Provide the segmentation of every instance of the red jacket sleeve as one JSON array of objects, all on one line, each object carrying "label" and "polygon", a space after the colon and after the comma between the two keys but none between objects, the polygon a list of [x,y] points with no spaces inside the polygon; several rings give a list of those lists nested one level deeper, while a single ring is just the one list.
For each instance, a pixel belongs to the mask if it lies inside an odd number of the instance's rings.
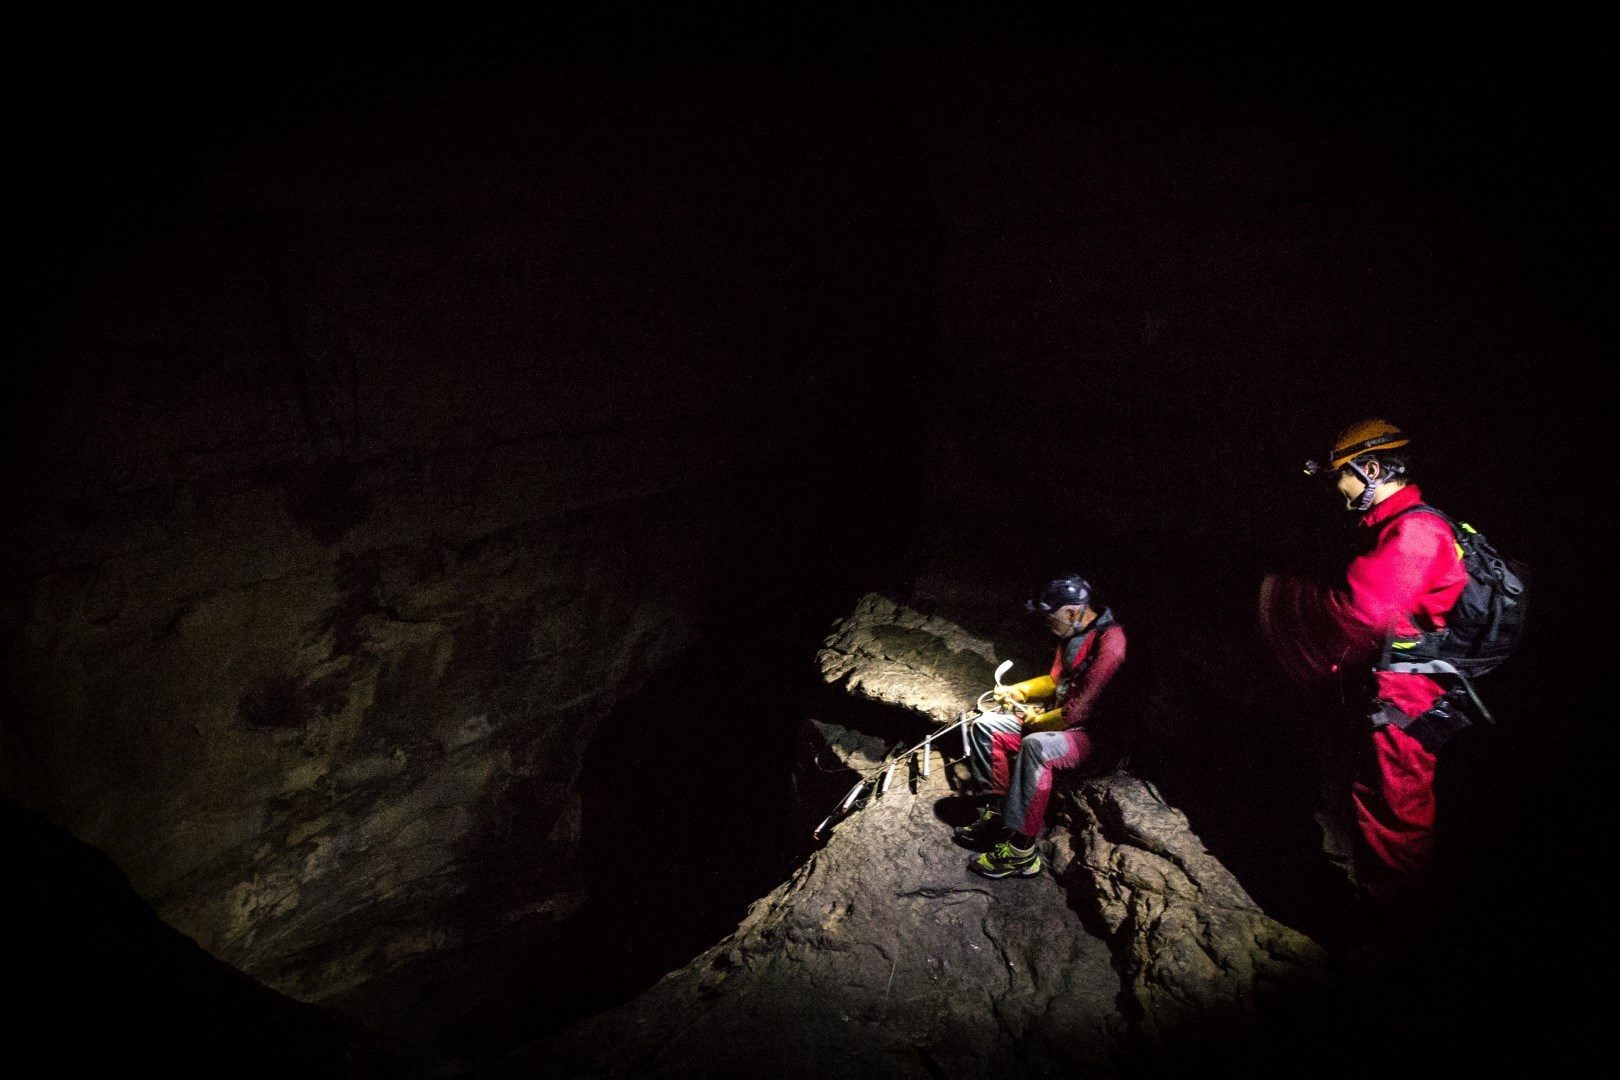
[{"label": "red jacket sleeve", "polygon": [[1321,597],[1324,591],[1317,583],[1293,575],[1273,574],[1265,579],[1260,592],[1260,622],[1266,638],[1283,669],[1298,683],[1309,685],[1331,680],[1346,660],[1350,650],[1324,612]]},{"label": "red jacket sleeve", "polygon": [[1299,681],[1309,682],[1328,677],[1344,666],[1369,664],[1381,650],[1388,635],[1416,633],[1413,614],[1434,607],[1443,612],[1456,597],[1452,591],[1443,604],[1432,604],[1430,594],[1436,592],[1438,566],[1449,569],[1455,560],[1450,529],[1441,518],[1426,514],[1409,514],[1385,526],[1374,548],[1350,562],[1342,585],[1329,586],[1279,574],[1267,579],[1261,594],[1262,625],[1283,666]]},{"label": "red jacket sleeve", "polygon": [[1124,661],[1126,653],[1126,637],[1122,626],[1112,625],[1103,630],[1096,641],[1096,655],[1085,674],[1083,683],[1073,691],[1063,705],[1065,727],[1075,727],[1086,723],[1098,698]]}]

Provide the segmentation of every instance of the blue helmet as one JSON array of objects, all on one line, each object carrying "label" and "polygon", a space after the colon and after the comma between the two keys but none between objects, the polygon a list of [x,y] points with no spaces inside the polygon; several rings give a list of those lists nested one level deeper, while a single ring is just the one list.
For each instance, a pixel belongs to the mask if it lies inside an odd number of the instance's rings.
[{"label": "blue helmet", "polygon": [[1077,574],[1067,573],[1058,576],[1045,583],[1034,599],[1026,601],[1026,610],[1033,615],[1047,616],[1065,606],[1088,604],[1092,594],[1092,586]]}]

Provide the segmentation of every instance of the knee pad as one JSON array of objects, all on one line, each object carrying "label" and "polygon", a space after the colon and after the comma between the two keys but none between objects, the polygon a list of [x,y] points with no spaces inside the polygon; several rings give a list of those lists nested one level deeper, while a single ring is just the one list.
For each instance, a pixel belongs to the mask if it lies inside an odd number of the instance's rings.
[{"label": "knee pad", "polygon": [[1026,737],[1024,743],[1026,750],[1038,761],[1043,763],[1064,756],[1068,751],[1068,741],[1064,734],[1056,732],[1041,732]]}]

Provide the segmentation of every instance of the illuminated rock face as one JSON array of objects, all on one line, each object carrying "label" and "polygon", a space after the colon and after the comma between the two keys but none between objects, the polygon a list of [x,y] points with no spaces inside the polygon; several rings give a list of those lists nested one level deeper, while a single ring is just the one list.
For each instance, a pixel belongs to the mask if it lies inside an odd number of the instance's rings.
[{"label": "illuminated rock face", "polygon": [[[298,996],[320,998],[408,955],[452,943],[470,919],[441,908],[458,904],[499,921],[509,903],[551,919],[566,915],[580,900],[569,868],[580,823],[573,782],[600,715],[695,636],[704,530],[653,496],[628,505],[520,512],[519,481],[492,484],[471,464],[448,466],[443,512],[411,519],[384,498],[338,542],[324,544],[299,526],[287,484],[240,477],[241,492],[211,492],[223,505],[165,520],[165,535],[137,551],[84,553],[40,570],[13,671],[23,707],[8,738],[7,785],[113,856],[168,920],[222,957]],[[534,450],[485,462],[484,473],[542,467],[544,454]],[[382,459],[353,488],[401,481],[399,458]],[[503,522],[479,497],[494,493],[512,502]]]},{"label": "illuminated rock face", "polygon": [[831,684],[868,699],[922,713],[938,724],[949,723],[993,684],[993,671],[1001,656],[993,645],[972,637],[947,620],[914,611],[875,593],[862,598],[851,616],[840,622],[817,656],[823,677]]},{"label": "illuminated rock face", "polygon": [[[830,838],[785,884],[755,904],[735,933],[634,1001],[509,1060],[498,1076],[899,1075],[903,1076],[1114,1075],[1197,1060],[1255,1070],[1285,1061],[1306,1039],[1288,1027],[1332,990],[1323,954],[1309,939],[1266,916],[1151,785],[1125,772],[1077,785],[1059,800],[1056,825],[1043,848],[1049,868],[1036,878],[986,881],[965,869],[970,853],[952,842],[949,821],[959,820],[961,772],[936,753],[929,776],[903,769],[886,794],[869,800],[835,827]],[[869,595],[829,638],[821,660],[829,677],[935,722],[950,705],[952,679],[987,666],[998,650],[948,622]],[[827,755],[864,767],[871,757],[840,729],[820,728]],[[905,702],[908,679],[918,696]]]},{"label": "illuminated rock face", "polygon": [[[327,999],[404,960],[527,920],[558,921],[579,906],[580,761],[607,713],[678,652],[756,575],[803,588],[804,537],[835,521],[841,544],[859,552],[864,485],[896,492],[885,471],[852,466],[904,435],[869,423],[890,375],[871,373],[870,357],[912,347],[893,325],[919,272],[899,263],[908,222],[862,228],[860,254],[822,222],[868,215],[869,163],[784,142],[783,104],[736,88],[717,90],[749,106],[717,116],[668,86],[651,95],[611,73],[548,80],[526,72],[500,84],[364,86],[241,123],[217,158],[86,245],[30,345],[31,364],[9,399],[23,415],[5,497],[20,528],[0,611],[7,693],[0,788],[108,853],[164,918],[219,956],[299,998]],[[817,126],[831,140],[862,139],[864,106],[852,98],[826,107],[851,114]],[[371,93],[402,95],[378,117]],[[600,108],[623,111],[604,132]]]}]

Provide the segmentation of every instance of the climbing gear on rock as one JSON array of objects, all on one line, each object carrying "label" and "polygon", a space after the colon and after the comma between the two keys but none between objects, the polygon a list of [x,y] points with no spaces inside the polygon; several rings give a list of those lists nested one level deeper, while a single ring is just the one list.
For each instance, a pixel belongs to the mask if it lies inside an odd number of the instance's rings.
[{"label": "climbing gear on rock", "polygon": [[990,851],[982,853],[969,862],[969,868],[982,876],[997,879],[1015,875],[1027,877],[1039,874],[1042,868],[1042,862],[1036,846],[1025,849],[1019,848],[1009,841],[1003,841],[996,844]]},{"label": "climbing gear on rock", "polygon": [[813,831],[813,839],[819,842],[828,828],[836,821],[864,805],[862,800],[870,788],[871,797],[880,797],[887,793],[897,767],[913,760],[918,762],[921,776],[926,778],[930,775],[932,755],[935,745],[955,731],[961,731],[961,756],[953,759],[946,756],[946,766],[968,758],[970,751],[969,733],[976,719],[982,715],[1014,715],[1022,722],[1026,714],[1036,715],[1040,709],[1026,710],[1021,706],[1005,704],[998,696],[1011,688],[1001,682],[1001,678],[1012,666],[1012,660],[1000,664],[994,673],[995,686],[979,696],[975,709],[962,712],[957,720],[928,735],[922,742],[904,752],[890,757],[883,764],[863,775],[838,806]]},{"label": "climbing gear on rock", "polygon": [[985,847],[997,841],[1005,834],[1002,813],[993,806],[986,806],[974,821],[967,825],[958,827],[953,832],[955,838],[975,848]]}]

